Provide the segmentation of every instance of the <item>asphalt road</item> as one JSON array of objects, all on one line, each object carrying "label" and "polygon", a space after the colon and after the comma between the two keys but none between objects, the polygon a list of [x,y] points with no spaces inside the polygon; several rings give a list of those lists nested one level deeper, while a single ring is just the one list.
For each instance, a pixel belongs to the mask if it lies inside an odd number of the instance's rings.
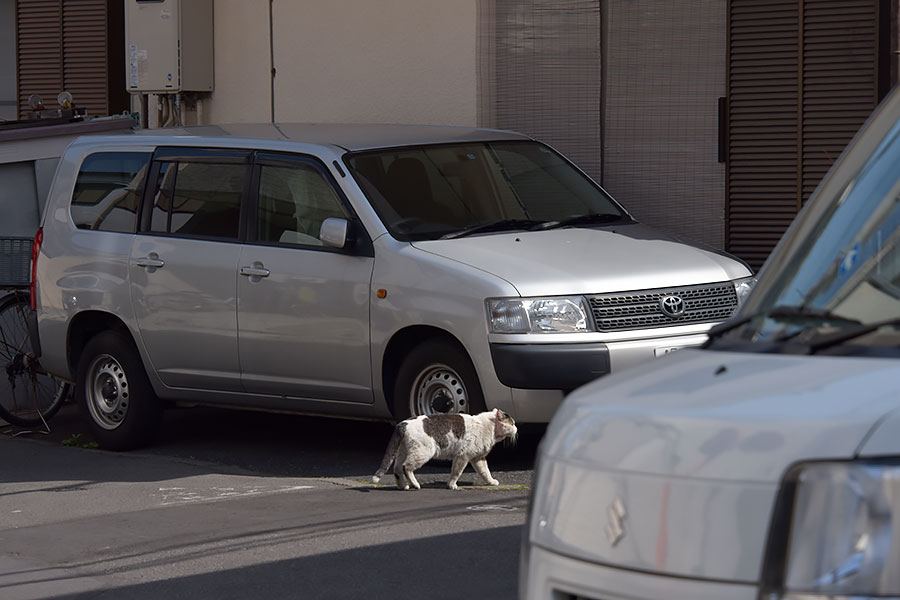
[{"label": "asphalt road", "polygon": [[52,422],[49,435],[0,428],[0,599],[17,600],[36,598],[120,599],[341,598],[515,598],[519,543],[535,450],[543,429],[525,428],[516,447],[496,447],[487,460],[500,488],[484,487],[469,466],[457,491],[446,490],[449,464],[429,464],[420,471],[423,491],[396,491],[389,475],[376,487],[368,479],[378,465],[391,431],[387,424],[199,408],[172,410],[166,415],[160,440],[153,447],[124,454],[63,445],[90,442],[73,407],[67,405]]}]

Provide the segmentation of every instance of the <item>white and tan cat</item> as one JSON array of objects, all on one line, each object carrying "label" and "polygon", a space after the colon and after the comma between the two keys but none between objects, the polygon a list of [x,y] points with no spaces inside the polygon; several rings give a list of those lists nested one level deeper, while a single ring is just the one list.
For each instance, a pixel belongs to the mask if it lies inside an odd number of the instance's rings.
[{"label": "white and tan cat", "polygon": [[394,462],[394,471],[397,487],[401,489],[421,488],[413,472],[430,460],[435,459],[452,460],[451,477],[447,487],[458,490],[457,482],[469,461],[486,483],[496,486],[500,482],[492,477],[487,464],[486,457],[496,443],[505,439],[516,441],[517,428],[512,417],[498,409],[475,414],[442,414],[409,418],[397,424],[390,440],[380,467],[371,480],[377,483]]}]

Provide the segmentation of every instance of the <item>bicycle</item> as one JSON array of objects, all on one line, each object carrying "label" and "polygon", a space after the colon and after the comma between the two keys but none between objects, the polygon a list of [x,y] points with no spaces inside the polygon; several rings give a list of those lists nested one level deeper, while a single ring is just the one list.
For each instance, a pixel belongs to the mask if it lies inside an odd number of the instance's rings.
[{"label": "bicycle", "polygon": [[44,427],[48,429],[47,421],[59,411],[70,390],[70,385],[44,372],[35,354],[29,323],[35,323],[28,288],[30,280],[31,238],[0,238],[0,290],[7,291],[0,300],[0,377],[6,380],[5,385],[0,378],[0,420],[24,428]]}]

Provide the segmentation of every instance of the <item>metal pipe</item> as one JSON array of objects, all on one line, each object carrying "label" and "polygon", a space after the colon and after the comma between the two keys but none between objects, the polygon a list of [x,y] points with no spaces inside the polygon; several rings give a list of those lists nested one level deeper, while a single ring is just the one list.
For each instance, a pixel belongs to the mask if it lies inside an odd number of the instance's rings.
[{"label": "metal pipe", "polygon": [[139,94],[140,109],[139,107],[140,121],[140,128],[145,129],[149,127],[149,108],[148,95],[143,93]]},{"label": "metal pipe", "polygon": [[272,123],[275,123],[275,79],[276,71],[274,63],[274,36],[273,13],[273,0],[269,0],[269,31],[270,53],[270,100],[271,104],[270,109],[270,118]]},{"label": "metal pipe", "polygon": [[164,122],[164,101],[162,95],[156,94],[157,108],[157,116],[156,127],[162,127]]}]

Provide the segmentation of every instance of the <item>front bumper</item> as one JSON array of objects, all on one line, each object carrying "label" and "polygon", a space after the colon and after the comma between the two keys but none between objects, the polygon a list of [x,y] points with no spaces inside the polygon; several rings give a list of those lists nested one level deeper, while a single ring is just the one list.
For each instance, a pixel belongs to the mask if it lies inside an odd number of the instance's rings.
[{"label": "front bumper", "polygon": [[519,389],[571,391],[601,376],[638,365],[655,357],[677,349],[701,345],[708,338],[704,334],[607,342],[569,343],[522,343],[490,342],[490,348],[494,369],[499,381],[506,386]]},{"label": "front bumper", "polygon": [[490,347],[494,368],[500,382],[512,388],[531,389],[555,389],[569,391],[610,372],[609,350],[604,343],[576,344],[506,344],[492,343]]},{"label": "front bumper", "polygon": [[722,582],[676,577],[670,577],[637,571],[614,568],[567,557],[532,545],[526,571],[519,576],[524,585],[519,591],[519,600],[754,600],[758,600],[758,589],[756,585]]}]

